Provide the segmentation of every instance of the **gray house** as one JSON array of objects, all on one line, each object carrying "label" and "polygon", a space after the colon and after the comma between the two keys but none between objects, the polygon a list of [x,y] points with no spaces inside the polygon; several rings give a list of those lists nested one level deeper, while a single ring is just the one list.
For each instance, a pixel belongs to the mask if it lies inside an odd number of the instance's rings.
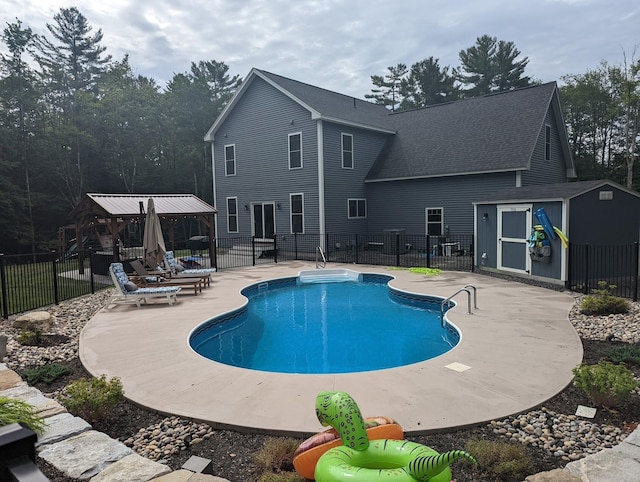
[{"label": "gray house", "polygon": [[471,234],[474,229],[474,202],[505,189],[553,183],[563,183],[575,176],[555,82],[551,83],[403,112],[393,113],[381,106],[259,70],[253,69],[205,136],[205,141],[212,142],[214,203],[218,211],[218,239],[252,235],[262,239],[293,234],[381,234],[388,229],[400,229],[411,235]]}]

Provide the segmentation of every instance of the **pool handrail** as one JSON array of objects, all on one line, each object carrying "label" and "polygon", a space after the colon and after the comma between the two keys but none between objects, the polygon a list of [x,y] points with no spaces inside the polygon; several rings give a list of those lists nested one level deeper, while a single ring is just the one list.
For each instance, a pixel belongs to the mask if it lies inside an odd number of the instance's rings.
[{"label": "pool handrail", "polygon": [[452,298],[463,291],[467,293],[468,297],[468,314],[472,314],[471,303],[471,293],[468,288],[473,289],[474,309],[478,309],[477,304],[477,290],[475,286],[468,284],[458,290],[450,296],[442,301],[440,306],[441,310],[441,321],[443,328],[445,324],[444,317],[444,305],[452,300]]},{"label": "pool handrail", "polygon": [[319,254],[322,260],[322,268],[323,270],[326,266],[326,258],[321,246],[317,246],[316,251],[316,269],[320,269],[319,255],[318,257]]}]

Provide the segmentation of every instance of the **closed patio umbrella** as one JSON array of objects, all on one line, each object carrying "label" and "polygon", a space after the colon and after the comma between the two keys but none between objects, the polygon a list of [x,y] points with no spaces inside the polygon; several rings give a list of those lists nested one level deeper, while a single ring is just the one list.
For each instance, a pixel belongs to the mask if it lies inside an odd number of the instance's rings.
[{"label": "closed patio umbrella", "polygon": [[160,220],[156,212],[154,202],[152,198],[149,198],[148,203],[147,214],[145,220],[145,224],[143,241],[144,259],[148,257],[153,257],[159,263],[161,263],[166,251]]}]

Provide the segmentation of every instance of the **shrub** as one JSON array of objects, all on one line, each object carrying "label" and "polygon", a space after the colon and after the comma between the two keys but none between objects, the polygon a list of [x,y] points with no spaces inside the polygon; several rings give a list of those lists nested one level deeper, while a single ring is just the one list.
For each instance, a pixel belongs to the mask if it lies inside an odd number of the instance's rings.
[{"label": "shrub", "polygon": [[33,369],[26,370],[22,373],[22,377],[31,385],[38,383],[44,383],[48,385],[63,376],[72,372],[72,370],[65,366],[55,363],[50,363]]},{"label": "shrub", "polygon": [[616,285],[609,285],[603,281],[598,282],[599,289],[594,289],[592,294],[585,297],[581,305],[581,313],[588,315],[605,315],[623,313],[627,313],[630,307],[629,303],[626,299],[612,295],[611,290],[615,289]]},{"label": "shrub", "polygon": [[44,430],[46,424],[42,418],[36,415],[34,407],[24,401],[13,399],[6,397],[0,397],[0,427],[14,423],[21,423],[25,425],[35,432],[40,433]]},{"label": "shrub", "polygon": [[22,345],[29,346],[36,346],[40,344],[42,340],[42,331],[36,328],[33,331],[29,330],[22,331],[17,337],[17,341]]},{"label": "shrub", "polygon": [[618,346],[614,347],[607,351],[606,355],[608,359],[612,362],[617,364],[622,363],[626,363],[631,364],[640,365],[640,346],[630,345],[626,345],[622,346]]},{"label": "shrub", "polygon": [[109,380],[106,379],[106,375],[101,375],[100,377],[88,379],[84,378],[74,381],[65,387],[60,397],[60,402],[72,413],[84,419],[90,423],[94,423],[105,419],[110,409],[122,400],[124,396],[123,386],[119,378],[114,377]]},{"label": "shrub", "polygon": [[262,472],[281,473],[279,472],[293,471],[293,456],[300,442],[292,438],[273,438],[266,441],[261,449],[257,453],[253,459]]},{"label": "shrub", "polygon": [[486,476],[494,480],[522,480],[533,472],[534,468],[533,462],[531,458],[528,454],[524,446],[515,443],[474,439],[467,442],[465,449],[476,458],[478,465],[478,469]]},{"label": "shrub", "polygon": [[615,365],[606,361],[601,361],[595,365],[590,365],[582,364],[573,369],[574,381],[577,387],[584,391],[594,404],[596,406],[607,407],[613,407],[625,400],[638,385],[634,378],[634,374],[622,364]]}]

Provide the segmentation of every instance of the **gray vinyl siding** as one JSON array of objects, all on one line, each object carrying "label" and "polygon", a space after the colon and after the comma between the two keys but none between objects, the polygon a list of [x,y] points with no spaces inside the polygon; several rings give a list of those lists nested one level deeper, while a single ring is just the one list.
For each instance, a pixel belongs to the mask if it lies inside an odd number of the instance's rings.
[{"label": "gray vinyl siding", "polygon": [[[360,129],[324,122],[323,127],[324,146],[325,202],[325,208],[326,232],[338,234],[348,233],[353,234],[366,234],[371,214],[370,199],[367,199],[367,217],[363,219],[348,219],[347,200],[355,198],[362,199],[367,197],[364,180],[383,146],[388,135],[381,134]],[[342,149],[341,141],[343,133],[353,135],[353,169],[342,169]]]},{"label": "gray vinyl siding", "polygon": [[[544,123],[541,127],[539,135],[534,148],[530,163],[530,170],[522,172],[522,186],[540,184],[549,184],[566,182],[566,165],[560,141],[557,121],[552,109],[548,109]],[[545,125],[551,126],[550,160],[545,160]]]},{"label": "gray vinyl siding", "polygon": [[513,188],[515,184],[515,173],[489,174],[383,182],[367,183],[367,195],[369,211],[368,224],[370,234],[382,234],[385,229],[405,229],[407,234],[424,235],[426,231],[425,220],[425,208],[443,207],[444,225],[448,226],[449,234],[473,234],[473,202],[486,197],[502,189]]},{"label": "gray vinyl siding", "polygon": [[[611,244],[628,244],[639,241],[640,225],[640,198],[610,185],[603,185],[602,187],[589,191],[570,200],[570,220],[568,236],[571,242],[575,244],[606,245]],[[613,191],[613,199],[609,201],[599,199],[600,191]]]},{"label": "gray vinyl siding", "polygon": [[[238,213],[239,235],[251,235],[251,210],[245,210],[245,206],[257,202],[274,202],[280,204],[280,208],[275,210],[276,232],[283,235],[290,233],[289,193],[304,193],[304,210],[305,232],[318,232],[317,136],[316,125],[309,112],[261,79],[256,78],[216,133],[215,144],[216,206],[219,210],[218,219],[227,219],[225,197],[234,196],[238,197]],[[288,160],[288,134],[302,132],[303,169],[290,170]],[[236,176],[224,176],[224,145],[236,144]],[[226,231],[226,223],[219,223],[219,237],[230,236]]]}]

